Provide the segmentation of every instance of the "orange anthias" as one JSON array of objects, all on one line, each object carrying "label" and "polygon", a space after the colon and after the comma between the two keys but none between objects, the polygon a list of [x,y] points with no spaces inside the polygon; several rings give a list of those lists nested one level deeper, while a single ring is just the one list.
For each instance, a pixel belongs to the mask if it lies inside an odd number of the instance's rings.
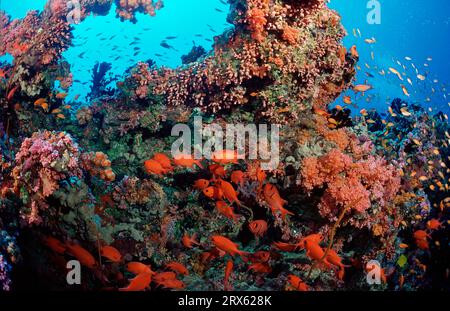
[{"label": "orange anthias", "polygon": [[241,256],[245,256],[249,253],[242,251],[238,249],[237,245],[227,238],[222,236],[216,235],[211,238],[214,245],[219,249],[233,256],[237,254]]},{"label": "orange anthias", "polygon": [[101,256],[102,256],[106,258],[113,262],[120,262],[122,258],[122,256],[119,251],[115,248],[111,246],[103,246],[100,251]]},{"label": "orange anthias", "polygon": [[79,245],[77,244],[66,244],[68,252],[78,260],[83,265],[90,268],[95,268],[97,264],[94,257],[91,254],[91,253]]},{"label": "orange anthias", "polygon": [[359,52],[358,54],[356,45],[353,45],[350,49],[351,55],[356,58],[359,58]]},{"label": "orange anthias", "polygon": [[266,177],[266,173],[259,167],[258,166],[256,173],[256,178],[257,180],[260,184],[262,187],[262,183],[265,181]]},{"label": "orange anthias", "polygon": [[404,284],[405,279],[403,274],[400,274],[399,277],[399,288],[402,289]]},{"label": "orange anthias", "polygon": [[370,85],[365,84],[361,85],[357,85],[353,87],[353,91],[355,92],[359,92],[363,93],[372,89],[372,86]]},{"label": "orange anthias", "polygon": [[319,109],[315,108],[314,110],[315,114],[320,115],[318,116],[328,117],[331,115],[326,111],[322,109]]},{"label": "orange anthias", "polygon": [[57,99],[64,99],[66,98],[68,94],[63,92],[59,92],[61,93],[57,93],[56,96]]},{"label": "orange anthias", "polygon": [[7,96],[7,100],[10,101],[13,97],[18,88],[18,86],[13,87],[8,93]]},{"label": "orange anthias", "polygon": [[281,199],[281,197],[275,185],[268,183],[269,184],[265,184],[263,189],[264,197],[266,200],[269,199],[273,199],[277,200]]},{"label": "orange anthias", "polygon": [[349,104],[348,105],[352,104],[352,100],[351,100],[350,96],[344,96],[343,100],[345,104]]},{"label": "orange anthias", "polygon": [[423,250],[425,250],[429,249],[429,242],[428,244],[427,238],[431,236],[425,231],[423,230],[416,230],[413,234],[417,247]]}]

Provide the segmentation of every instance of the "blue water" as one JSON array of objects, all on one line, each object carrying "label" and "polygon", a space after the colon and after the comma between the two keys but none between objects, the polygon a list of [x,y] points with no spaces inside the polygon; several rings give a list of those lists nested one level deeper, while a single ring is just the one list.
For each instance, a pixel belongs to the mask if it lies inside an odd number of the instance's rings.
[{"label": "blue water", "polygon": [[[385,110],[390,99],[397,97],[420,104],[428,108],[449,112],[450,100],[450,1],[444,0],[433,0],[429,1],[417,0],[404,1],[400,0],[380,0],[381,8],[381,25],[368,25],[366,17],[369,11],[366,7],[368,0],[331,0],[330,7],[338,11],[342,17],[342,21],[348,33],[344,41],[347,47],[357,45],[360,56],[359,65],[361,69],[357,75],[357,83],[367,82],[374,86],[374,90],[367,93],[365,97],[358,100],[358,107],[363,108],[374,108]],[[394,74],[379,75],[378,71],[382,69],[387,73],[390,66],[402,73],[407,73],[402,82]],[[412,64],[417,68],[420,74],[427,76],[425,81],[418,81],[416,72]],[[363,40],[374,37],[377,41],[374,45],[369,45]],[[363,38],[356,38],[353,34],[353,29],[359,29]],[[400,85],[404,85],[408,90],[410,97],[404,95]],[[376,78],[369,78],[365,72],[372,74]],[[412,86],[406,81],[408,76],[412,82]],[[369,96],[374,96],[371,101],[367,103]],[[412,61],[407,61],[404,57],[410,57]],[[374,61],[370,56],[374,52]],[[366,62],[372,69],[367,69]],[[336,102],[342,104],[342,99]],[[353,91],[346,94],[352,95]],[[379,69],[373,69],[376,65]],[[431,57],[431,61],[426,60]]]},{"label": "blue water", "polygon": [[[450,37],[450,1],[444,0],[421,1],[381,0],[381,25],[369,25],[366,20],[368,0],[331,0],[330,6],[339,12],[348,34],[344,41],[347,48],[356,43],[361,57],[357,77],[357,83],[369,83],[375,88],[363,96],[354,97],[352,90],[345,94],[350,95],[358,106],[355,110],[363,108],[373,108],[384,110],[392,98],[399,97],[435,110],[449,111],[450,99],[450,45],[448,41]],[[75,28],[74,34],[75,38],[74,45],[63,55],[71,64],[75,82],[71,89],[69,98],[79,93],[82,99],[89,91],[90,72],[95,63],[105,61],[113,64],[113,74],[122,75],[126,69],[139,61],[144,61],[151,58],[160,66],[176,67],[181,64],[180,56],[189,52],[194,43],[209,50],[212,44],[209,40],[231,26],[226,21],[228,7],[218,0],[165,0],[165,7],[154,17],[138,14],[138,23],[122,22],[115,17],[114,7],[108,16],[91,16]],[[47,0],[0,0],[0,8],[15,18],[21,18],[31,9],[41,10]],[[176,40],[166,40],[175,48],[170,50],[161,47],[160,43],[166,36],[177,36]],[[404,74],[402,82],[394,75],[389,73],[388,67],[392,67]],[[413,65],[417,68],[417,72],[428,77],[425,81],[419,81]],[[400,84],[404,84],[410,94],[409,98],[403,94]],[[363,39],[376,38],[376,44],[366,44]],[[359,29],[361,37],[353,35],[353,29]],[[136,45],[130,46],[136,36],[140,39]],[[140,54],[134,55],[134,47],[140,47]],[[385,76],[378,74],[382,69],[386,72]],[[342,97],[335,102],[342,105]],[[195,34],[202,34],[204,38],[198,38]],[[114,36],[113,40],[100,40]],[[407,61],[404,57],[410,57],[412,61]],[[408,76],[411,80],[412,86],[407,81]],[[158,58],[155,54],[164,55]],[[218,7],[222,13],[215,10]]]}]

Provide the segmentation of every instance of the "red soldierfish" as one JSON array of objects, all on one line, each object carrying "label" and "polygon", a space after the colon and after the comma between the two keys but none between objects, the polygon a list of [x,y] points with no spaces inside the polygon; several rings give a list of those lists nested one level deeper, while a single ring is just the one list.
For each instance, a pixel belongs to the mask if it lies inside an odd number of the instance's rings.
[{"label": "red soldierfish", "polygon": [[237,245],[227,238],[222,236],[216,235],[211,237],[213,244],[219,249],[233,256],[237,254],[241,256],[247,255],[249,253],[239,250],[237,246]]},{"label": "red soldierfish", "polygon": [[229,280],[231,273],[233,269],[233,261],[230,259],[229,261],[228,259],[225,270],[224,283],[224,289],[227,290],[229,289]]},{"label": "red soldierfish", "polygon": [[152,274],[143,272],[145,273],[138,274],[135,278],[133,278],[130,282],[130,283],[127,287],[118,289],[121,291],[142,291],[149,287],[152,279]]},{"label": "red soldierfish", "polygon": [[16,86],[10,90],[7,95],[7,100],[10,101],[13,97],[18,88],[18,86]]}]

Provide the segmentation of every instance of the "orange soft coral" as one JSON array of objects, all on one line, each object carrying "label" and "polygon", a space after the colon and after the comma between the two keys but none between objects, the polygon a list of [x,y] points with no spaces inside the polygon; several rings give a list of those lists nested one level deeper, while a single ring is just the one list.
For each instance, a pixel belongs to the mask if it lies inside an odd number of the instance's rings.
[{"label": "orange soft coral", "polygon": [[258,8],[254,8],[249,10],[247,14],[247,18],[249,23],[249,27],[252,33],[252,39],[253,39],[258,42],[262,42],[263,41],[265,37],[264,32],[265,32],[264,28],[265,24],[266,26],[267,20],[265,17],[265,12],[262,10]]},{"label": "orange soft coral", "polygon": [[300,33],[298,29],[289,26],[285,26],[283,29],[283,31],[282,38],[287,41],[292,45],[294,45],[298,43],[299,39],[299,33]]},{"label": "orange soft coral", "polygon": [[249,9],[247,12],[247,21],[252,34],[252,39],[258,42],[262,42],[265,38],[265,27],[267,23],[267,19],[266,16],[269,10],[269,0],[264,0],[262,1],[249,1],[248,5]]},{"label": "orange soft coral", "polygon": [[97,176],[103,180],[111,182],[115,180],[115,174],[111,168],[111,161],[109,160],[107,155],[102,152],[92,152],[90,153],[86,153],[82,155],[83,164],[83,168],[89,172],[92,176]]}]

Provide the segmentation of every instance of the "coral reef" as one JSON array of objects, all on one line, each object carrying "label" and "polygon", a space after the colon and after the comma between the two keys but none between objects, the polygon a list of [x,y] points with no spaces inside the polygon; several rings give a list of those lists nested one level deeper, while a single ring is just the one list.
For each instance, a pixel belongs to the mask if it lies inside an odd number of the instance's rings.
[{"label": "coral reef", "polygon": [[116,0],[117,9],[116,10],[118,16],[122,19],[126,20],[130,20],[133,22],[137,21],[135,14],[139,12],[153,16],[155,15],[155,11],[161,9],[163,6],[163,2],[160,0],[155,1],[153,0]]},{"label": "coral reef", "polygon": [[135,71],[140,74],[124,82],[127,93],[141,98],[144,94],[144,88],[156,95],[163,96],[166,104],[170,106],[183,105],[200,108],[205,111],[215,113],[244,105],[250,106],[256,117],[285,122],[287,119],[296,118],[298,114],[313,107],[322,109],[343,90],[348,87],[354,72],[353,65],[355,60],[349,55],[341,57],[343,47],[340,42],[345,33],[339,22],[339,16],[325,6],[324,2],[320,1],[306,5],[305,3],[288,4],[283,1],[275,1],[270,4],[270,15],[268,1],[249,1],[248,8],[239,1],[233,1],[229,19],[235,26],[234,32],[217,37],[214,49],[214,54],[197,63],[174,70],[165,68],[157,70],[139,64]]}]

